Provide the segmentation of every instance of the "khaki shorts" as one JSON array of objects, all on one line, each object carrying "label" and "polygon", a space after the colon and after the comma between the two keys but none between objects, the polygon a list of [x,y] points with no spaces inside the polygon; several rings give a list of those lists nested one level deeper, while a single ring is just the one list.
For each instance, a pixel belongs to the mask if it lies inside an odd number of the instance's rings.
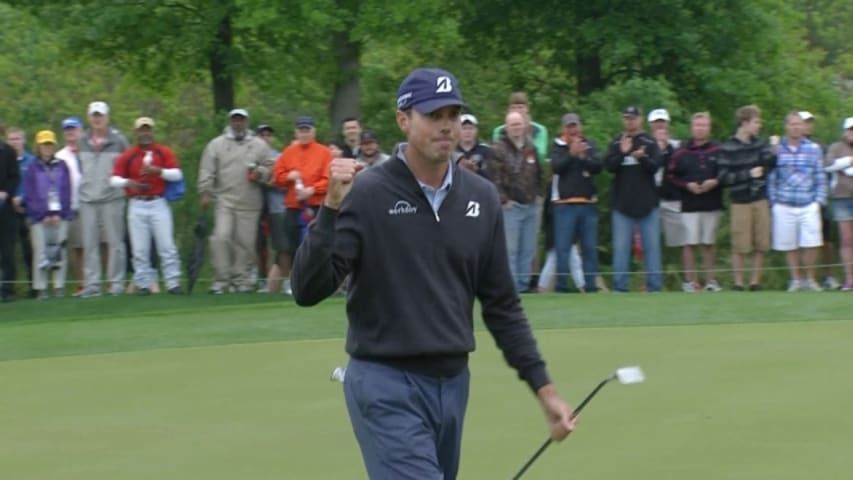
[{"label": "khaki shorts", "polygon": [[731,231],[732,249],[734,253],[747,254],[754,252],[767,252],[770,248],[770,212],[767,200],[761,200],[746,204],[731,204]]},{"label": "khaki shorts", "polygon": [[68,248],[75,249],[83,249],[82,240],[81,223],[80,221],[79,214],[68,224],[67,237],[67,244]]},{"label": "khaki shorts", "polygon": [[[77,212],[76,217],[68,224],[67,239],[66,244],[68,248],[75,249],[83,249],[81,224],[80,219],[79,212]],[[106,235],[103,223],[99,222],[98,229],[99,227],[100,242],[105,243]]]},{"label": "khaki shorts", "polygon": [[722,214],[722,211],[704,211],[702,212],[686,212],[682,213],[682,217],[685,227],[685,239],[686,245],[715,245],[718,231]]},{"label": "khaki shorts", "polygon": [[683,247],[686,243],[686,232],[682,217],[680,201],[660,201],[660,215],[664,237],[665,247]]}]

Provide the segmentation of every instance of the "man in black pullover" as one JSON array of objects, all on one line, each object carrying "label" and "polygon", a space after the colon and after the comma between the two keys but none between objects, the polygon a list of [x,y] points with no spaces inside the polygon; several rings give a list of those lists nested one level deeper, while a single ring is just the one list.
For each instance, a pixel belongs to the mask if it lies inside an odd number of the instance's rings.
[{"label": "man in black pullover", "polygon": [[659,199],[654,175],[661,166],[661,154],[656,140],[642,130],[642,113],[637,106],[629,106],[623,112],[624,132],[611,141],[604,163],[607,170],[614,174],[612,188],[613,289],[617,292],[627,292],[629,288],[629,275],[632,240],[635,228],[639,228],[644,256],[644,268],[647,276],[646,287],[651,293],[662,290],[662,265],[660,235]]},{"label": "man in black pullover", "polygon": [[[5,302],[14,300],[15,262],[14,254],[17,229],[17,217],[12,200],[21,180],[17,158],[12,147],[0,140],[0,276],[0,301]],[[0,126],[0,137],[5,133],[1,124]]]},{"label": "man in black pullover", "polygon": [[584,292],[595,292],[597,289],[595,281],[599,272],[597,255],[598,231],[597,191],[592,176],[601,173],[602,164],[595,144],[584,136],[580,118],[576,113],[567,113],[562,118],[563,130],[561,136],[556,138],[551,148],[551,157],[552,171],[558,178],[557,183],[558,199],[553,202],[553,224],[558,275],[555,290],[559,292],[568,292],[569,263],[570,251],[576,241],[580,241],[585,282]]},{"label": "man in black pullover", "polygon": [[473,298],[481,300],[483,320],[508,362],[537,395],[555,440],[564,439],[574,428],[570,407],[560,398],[548,376],[510,276],[499,196],[494,185],[476,174],[454,165],[452,158],[459,136],[462,98],[454,75],[439,69],[417,69],[404,80],[398,92],[396,120],[409,142],[396,146],[390,160],[353,178],[360,167],[351,159],[334,159],[326,199],[295,257],[292,279],[293,296],[299,305],[314,305],[334,293],[347,274],[351,274],[347,305],[348,327],[346,348],[351,357],[344,380],[344,392],[351,421],[370,478],[419,479],[453,479],[457,476],[463,419],[468,398],[468,354],[474,350]]}]

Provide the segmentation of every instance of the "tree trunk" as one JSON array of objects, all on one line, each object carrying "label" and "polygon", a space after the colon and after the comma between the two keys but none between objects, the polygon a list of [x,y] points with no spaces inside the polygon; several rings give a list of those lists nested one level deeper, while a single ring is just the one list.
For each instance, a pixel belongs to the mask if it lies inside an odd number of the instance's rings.
[{"label": "tree trunk", "polygon": [[217,31],[212,41],[209,56],[209,65],[213,88],[214,114],[224,112],[234,108],[235,98],[235,82],[231,62],[233,42],[231,19],[230,13],[226,13],[220,21]]},{"label": "tree trunk", "polygon": [[329,112],[330,128],[332,132],[337,132],[342,119],[349,117],[359,117],[360,113],[360,56],[362,45],[350,39],[348,30],[337,32],[333,36],[333,48],[335,59],[335,64],[338,75],[335,81],[333,93],[329,106]]},{"label": "tree trunk", "polygon": [[601,69],[601,60],[597,50],[589,49],[579,46],[576,51],[575,59],[577,75],[578,96],[582,98],[596,91],[605,87]]}]

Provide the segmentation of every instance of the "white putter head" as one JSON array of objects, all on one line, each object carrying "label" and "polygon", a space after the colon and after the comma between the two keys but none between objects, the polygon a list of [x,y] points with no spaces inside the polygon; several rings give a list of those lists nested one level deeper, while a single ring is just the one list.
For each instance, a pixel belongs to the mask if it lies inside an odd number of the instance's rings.
[{"label": "white putter head", "polygon": [[645,379],[645,375],[639,366],[630,366],[617,369],[615,376],[618,381],[622,384],[631,384],[642,383]]}]

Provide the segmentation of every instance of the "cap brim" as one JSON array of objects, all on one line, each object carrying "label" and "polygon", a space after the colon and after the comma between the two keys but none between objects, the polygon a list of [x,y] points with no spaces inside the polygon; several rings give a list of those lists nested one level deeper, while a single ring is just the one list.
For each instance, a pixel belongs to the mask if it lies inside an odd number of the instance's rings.
[{"label": "cap brim", "polygon": [[440,98],[422,102],[417,104],[412,107],[421,114],[428,114],[445,107],[452,106],[464,107],[465,105],[463,102],[457,99],[449,98]]}]

